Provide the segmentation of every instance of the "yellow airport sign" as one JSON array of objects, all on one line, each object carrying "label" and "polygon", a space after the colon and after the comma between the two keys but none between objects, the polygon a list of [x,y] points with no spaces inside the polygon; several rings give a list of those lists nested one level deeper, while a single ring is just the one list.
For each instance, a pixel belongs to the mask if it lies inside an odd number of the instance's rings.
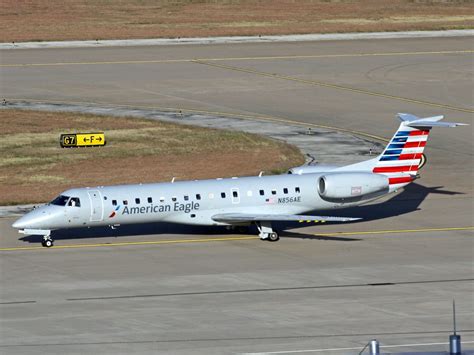
[{"label": "yellow airport sign", "polygon": [[103,146],[106,144],[105,135],[103,132],[97,132],[95,133],[87,133],[65,134],[61,134],[60,139],[60,144],[62,148],[71,147],[88,147]]}]

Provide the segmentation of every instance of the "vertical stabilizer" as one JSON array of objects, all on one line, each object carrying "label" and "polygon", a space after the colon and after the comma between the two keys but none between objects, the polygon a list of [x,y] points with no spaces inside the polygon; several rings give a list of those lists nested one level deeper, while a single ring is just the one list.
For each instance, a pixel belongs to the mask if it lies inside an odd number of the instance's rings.
[{"label": "vertical stabilizer", "polygon": [[396,188],[406,185],[415,179],[423,158],[423,152],[427,143],[429,134],[432,127],[454,127],[465,124],[450,122],[440,122],[445,116],[438,116],[422,118],[409,114],[399,112],[398,116],[402,122],[394,135],[378,159],[372,171],[376,173],[387,175],[389,179],[390,186]]},{"label": "vertical stabilizer", "polygon": [[[416,116],[408,115],[410,119],[402,121],[398,129],[380,156],[372,172],[383,174],[388,176],[390,185],[403,186],[414,180],[421,163],[423,152],[427,142],[430,131],[428,127],[423,129],[406,126],[406,123],[418,119]],[[398,116],[403,119],[401,115]]]}]

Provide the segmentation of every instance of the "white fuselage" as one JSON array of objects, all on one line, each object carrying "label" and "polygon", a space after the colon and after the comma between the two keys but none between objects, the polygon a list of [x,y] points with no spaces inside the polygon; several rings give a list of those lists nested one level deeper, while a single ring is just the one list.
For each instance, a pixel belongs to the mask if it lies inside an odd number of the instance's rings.
[{"label": "white fuselage", "polygon": [[[227,223],[213,220],[212,216],[225,213],[268,214],[298,214],[310,211],[344,207],[367,201],[367,198],[356,201],[325,201],[318,192],[318,180],[322,174],[285,175],[233,178],[193,181],[182,181],[166,183],[109,186],[90,188],[80,188],[68,190],[61,194],[65,198],[58,204],[53,202],[29,213],[14,224],[14,228],[25,229],[51,230],[67,228],[157,222],[167,222],[200,225],[226,225]],[[73,198],[75,203],[71,203]]]}]

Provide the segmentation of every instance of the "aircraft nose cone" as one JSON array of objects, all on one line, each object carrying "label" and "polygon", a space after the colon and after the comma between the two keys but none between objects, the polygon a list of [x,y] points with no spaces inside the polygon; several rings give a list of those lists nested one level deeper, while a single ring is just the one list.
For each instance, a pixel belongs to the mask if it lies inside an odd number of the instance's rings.
[{"label": "aircraft nose cone", "polygon": [[53,229],[62,224],[65,217],[64,208],[57,206],[53,206],[46,205],[37,208],[31,211],[17,220],[12,224],[12,227],[18,229]]},{"label": "aircraft nose cone", "polygon": [[12,225],[13,228],[20,229],[24,228],[25,222],[24,224],[23,217],[15,221]]},{"label": "aircraft nose cone", "polygon": [[29,212],[17,220],[12,224],[12,227],[18,229],[29,229],[42,228],[44,223],[44,222],[48,220],[50,216],[50,212],[44,207],[40,207]]},{"label": "aircraft nose cone", "polygon": [[23,229],[27,227],[29,223],[28,222],[29,218],[27,216],[23,216],[17,220],[12,224],[12,227],[18,229]]}]

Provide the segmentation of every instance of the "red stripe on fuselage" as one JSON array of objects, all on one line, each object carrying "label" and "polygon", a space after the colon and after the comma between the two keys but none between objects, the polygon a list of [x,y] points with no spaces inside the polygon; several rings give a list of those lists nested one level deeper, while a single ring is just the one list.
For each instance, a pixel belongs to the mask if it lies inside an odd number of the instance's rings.
[{"label": "red stripe on fuselage", "polygon": [[408,183],[412,181],[413,180],[412,177],[395,177],[393,178],[389,178],[389,183],[390,185],[393,184]]},{"label": "red stripe on fuselage", "polygon": [[418,166],[412,165],[410,166],[403,166],[383,167],[375,167],[373,170],[374,173],[382,173],[401,172],[416,171],[418,170]]},{"label": "red stripe on fuselage", "polygon": [[419,141],[415,142],[406,142],[403,148],[410,148],[421,147],[425,147],[426,143],[426,141]]},{"label": "red stripe on fuselage", "polygon": [[418,130],[414,131],[411,131],[409,134],[409,136],[414,136],[425,135],[429,135],[429,130]]}]

